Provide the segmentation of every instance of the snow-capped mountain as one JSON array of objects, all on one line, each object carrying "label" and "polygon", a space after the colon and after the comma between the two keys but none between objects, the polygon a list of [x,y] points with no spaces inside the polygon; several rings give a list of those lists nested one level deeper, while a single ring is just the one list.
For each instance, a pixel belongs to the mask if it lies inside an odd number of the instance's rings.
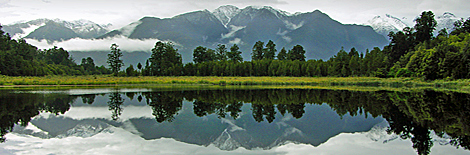
[{"label": "snow-capped mountain", "polygon": [[384,16],[376,16],[367,22],[365,25],[369,25],[378,33],[388,38],[389,31],[390,32],[395,32],[403,30],[403,28],[407,27],[407,25],[400,19],[396,17],[387,14]]},{"label": "snow-capped mountain", "polygon": [[186,13],[170,18],[145,17],[124,27],[114,30],[98,38],[101,39],[117,37],[126,37],[132,39],[152,39],[170,41],[176,44],[182,56],[184,62],[192,62],[192,51],[198,46],[204,46],[210,48],[214,48],[219,44],[227,44],[228,47],[236,43],[239,47],[245,60],[251,60],[251,50],[254,43],[258,41],[266,42],[270,40],[275,42],[279,51],[283,47],[289,49],[298,44],[302,45],[307,52],[306,55],[307,59],[328,59],[336,53],[343,47],[347,49],[354,47],[360,51],[365,51],[367,48],[380,47],[387,44],[387,40],[369,27],[360,25],[344,25],[332,19],[327,15],[318,10],[312,12],[291,14],[287,12],[267,6],[249,6],[242,9],[230,5],[219,7],[213,11],[203,10]]},{"label": "snow-capped mountain", "polygon": [[462,19],[458,17],[457,18],[454,14],[447,12],[446,12],[441,15],[435,17],[435,18],[438,24],[437,23],[435,34],[436,36],[438,31],[439,32],[441,29],[446,28],[447,32],[450,33],[454,28],[454,24],[456,21]]},{"label": "snow-capped mountain", "polygon": [[240,9],[237,7],[230,5],[225,5],[227,6],[222,6],[214,10],[212,13],[213,14],[220,20],[223,25],[227,27],[227,25],[231,20],[234,17],[239,13],[240,13]]},{"label": "snow-capped mountain", "polygon": [[[394,32],[401,31],[406,27],[413,27],[415,23],[413,22],[409,22],[413,24],[407,24],[407,19],[403,18],[398,18],[388,14],[384,15],[386,16],[376,16],[370,20],[366,23],[364,23],[364,25],[368,25],[372,27],[376,32],[382,35],[387,38],[389,37],[387,36],[390,32]],[[435,16],[435,20],[437,21],[437,25],[434,32],[434,36],[435,34],[436,36],[441,29],[446,28],[447,32],[450,33],[454,28],[454,23],[462,18],[456,17],[454,14],[447,12],[446,12],[441,15],[437,16]]]},{"label": "snow-capped mountain", "polygon": [[[81,20],[70,21],[66,21],[58,19],[39,19],[26,22],[18,22],[14,24],[8,25],[3,25],[3,30],[11,36],[16,39],[25,37],[28,38],[34,38],[30,36],[41,35],[45,33],[55,33],[53,32],[48,32],[52,29],[47,29],[44,27],[54,27],[53,29],[62,28],[74,34],[68,34],[68,36],[64,34],[55,34],[62,38],[57,40],[67,40],[63,38],[67,38],[71,36],[75,37],[75,35],[81,38],[95,38],[104,34],[108,32],[108,28],[112,25],[110,24],[104,25],[100,25],[88,20],[81,19]],[[36,38],[39,39],[48,39],[46,38]],[[49,30],[46,32],[44,31]]]}]

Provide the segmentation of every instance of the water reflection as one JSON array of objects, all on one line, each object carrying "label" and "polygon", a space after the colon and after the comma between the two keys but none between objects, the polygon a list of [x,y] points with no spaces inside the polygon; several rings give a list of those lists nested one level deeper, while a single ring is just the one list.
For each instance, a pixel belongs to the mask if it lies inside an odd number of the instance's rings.
[{"label": "water reflection", "polygon": [[[384,91],[370,92],[342,91],[303,89],[259,89],[255,90],[217,90],[171,91],[121,92],[117,90],[105,95],[109,98],[105,102],[110,113],[109,117],[113,120],[100,120],[93,128],[103,130],[107,126],[101,122],[118,127],[127,124],[117,121],[125,109],[124,104],[126,99],[142,102],[151,108],[154,119],[144,118],[133,118],[128,120],[135,126],[138,133],[145,139],[156,139],[164,137],[170,137],[183,142],[207,146],[213,144],[221,149],[231,150],[241,147],[249,149],[258,148],[270,148],[287,141],[293,141],[317,146],[338,134],[344,132],[356,132],[367,131],[381,120],[376,117],[382,117],[388,121],[390,127],[387,131],[398,135],[403,139],[411,139],[412,147],[420,154],[429,154],[433,143],[431,136],[431,131],[442,137],[450,137],[450,144],[469,150],[470,121],[470,95],[461,93],[428,91],[412,92],[388,92]],[[13,131],[14,124],[27,125],[31,118],[42,112],[48,112],[58,115],[66,113],[71,107],[76,106],[75,101],[80,97],[83,104],[94,106],[100,106],[103,102],[96,97],[103,94],[74,95],[55,93],[42,94],[38,93],[14,93],[6,90],[0,96],[0,122],[2,142],[6,133]],[[35,125],[42,124],[54,124],[47,120],[37,119]],[[68,130],[74,126],[68,126],[63,129],[58,129],[56,136],[62,131]],[[191,106],[192,111],[185,110],[184,106]],[[75,121],[69,120],[69,124],[80,124]],[[289,116],[298,120],[284,120]],[[206,121],[217,119],[220,121]]]}]

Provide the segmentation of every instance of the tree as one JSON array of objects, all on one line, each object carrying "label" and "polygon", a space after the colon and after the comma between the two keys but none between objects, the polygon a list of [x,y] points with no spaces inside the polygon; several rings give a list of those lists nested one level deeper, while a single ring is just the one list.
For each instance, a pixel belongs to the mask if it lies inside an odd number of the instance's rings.
[{"label": "tree", "polygon": [[287,60],[287,52],[285,48],[283,47],[280,52],[279,52],[277,56],[278,60]]},{"label": "tree", "polygon": [[305,61],[305,54],[306,52],[301,45],[297,45],[295,46],[290,50],[289,51],[287,54],[287,59],[290,60],[294,60]]},{"label": "tree", "polygon": [[260,60],[264,58],[264,52],[263,54],[264,48],[264,42],[258,41],[258,43],[257,41],[253,47],[252,52],[253,50],[252,55],[252,60]]},{"label": "tree", "polygon": [[193,60],[195,64],[201,63],[203,62],[214,61],[216,58],[215,52],[213,50],[209,49],[205,48],[207,47],[197,46],[193,51]]},{"label": "tree", "polygon": [[228,60],[236,62],[242,62],[243,60],[242,55],[241,57],[242,52],[240,51],[239,50],[239,46],[238,48],[237,44],[235,44],[230,48],[230,52],[227,52],[227,54]]},{"label": "tree", "polygon": [[270,39],[266,45],[266,49],[264,51],[264,59],[269,59],[273,60],[275,58],[275,54],[277,50],[275,49],[275,45],[276,46],[272,40],[271,41]]},{"label": "tree", "polygon": [[227,50],[226,46],[222,44],[218,44],[218,48],[216,50],[217,60],[222,61],[226,61],[227,59]]},{"label": "tree", "polygon": [[132,64],[127,68],[126,67],[126,72],[127,76],[136,76],[137,74],[137,73],[134,68]]},{"label": "tree", "polygon": [[95,66],[94,60],[90,57],[86,57],[88,58],[82,58],[82,60],[81,65],[87,74],[92,74],[97,70]]},{"label": "tree", "polygon": [[110,48],[111,50],[112,51],[108,54],[108,58],[107,63],[109,64],[110,68],[111,69],[114,76],[117,76],[119,71],[120,71],[120,68],[124,65],[123,60],[119,59],[123,56],[120,49],[117,48],[119,47],[116,43],[112,44]]},{"label": "tree", "polygon": [[140,62],[137,64],[137,67],[140,71],[142,68],[142,64]]},{"label": "tree", "polygon": [[464,21],[464,19],[459,20],[455,22],[454,23],[454,29],[451,33],[451,35],[457,35],[461,33],[470,33],[470,18],[468,18],[468,19]]},{"label": "tree", "polygon": [[160,41],[158,41],[152,51],[151,57],[149,59],[150,64],[149,69],[150,75],[166,75],[164,76],[172,75],[176,76],[181,74],[182,72],[182,60],[181,56],[174,47],[172,43],[164,43]]},{"label": "tree", "polygon": [[432,11],[424,11],[419,17],[415,19],[416,24],[414,27],[416,30],[416,40],[419,42],[421,42],[429,40],[433,37],[433,33],[437,25],[437,21],[434,18],[435,15],[434,15]]}]

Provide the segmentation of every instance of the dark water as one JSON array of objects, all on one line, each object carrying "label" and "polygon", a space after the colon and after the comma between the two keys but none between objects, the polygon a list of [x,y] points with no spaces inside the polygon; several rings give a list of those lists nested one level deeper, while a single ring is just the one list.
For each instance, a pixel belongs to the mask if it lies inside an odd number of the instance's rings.
[{"label": "dark water", "polygon": [[2,91],[0,97],[1,137],[0,154],[228,154],[313,154],[398,154],[469,154],[470,138],[470,94],[428,91],[406,92],[392,92],[384,91],[368,92],[309,89],[253,89],[186,90],[132,89],[72,89],[70,90],[45,90],[29,91],[7,90]]}]

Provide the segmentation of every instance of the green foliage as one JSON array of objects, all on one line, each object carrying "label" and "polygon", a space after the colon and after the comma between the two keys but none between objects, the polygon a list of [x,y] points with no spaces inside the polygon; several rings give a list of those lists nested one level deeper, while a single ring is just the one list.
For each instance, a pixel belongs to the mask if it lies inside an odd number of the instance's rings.
[{"label": "green foliage", "polygon": [[0,25],[0,74],[12,76],[41,76],[54,74],[57,75],[73,75],[96,74],[108,74],[109,70],[101,68],[91,69],[95,67],[93,61],[88,59],[82,62],[83,65],[77,65],[70,56],[68,52],[62,48],[55,47],[45,50],[39,50],[35,47],[27,43],[24,39],[14,40],[7,34],[2,31]]},{"label": "green foliage", "polygon": [[193,52],[193,59],[194,63],[198,64],[199,63],[205,62],[212,61],[216,60],[216,56],[215,51],[206,48],[201,46],[198,46]]},{"label": "green foliage", "polygon": [[294,60],[305,61],[305,54],[306,52],[301,45],[297,45],[295,46],[290,50],[289,51],[287,54],[287,59],[290,60]]},{"label": "green foliage", "polygon": [[227,59],[227,47],[226,49],[225,45],[221,44],[218,44],[218,46],[216,50],[216,60],[221,61],[226,61]]},{"label": "green foliage", "polygon": [[273,59],[275,58],[275,54],[277,50],[276,50],[275,46],[276,46],[272,40],[269,40],[267,44],[266,43],[266,48],[264,50],[264,54],[263,58],[266,59],[274,60]]},{"label": "green foliage", "polygon": [[116,44],[112,44],[110,48],[111,50],[109,54],[108,55],[107,63],[108,63],[111,70],[114,76],[117,76],[119,71],[120,71],[120,69],[124,64],[122,59],[121,61],[121,58],[123,55],[121,51],[118,47],[120,47]]},{"label": "green foliage", "polygon": [[435,15],[434,15],[432,11],[424,11],[419,17],[415,19],[416,24],[414,27],[416,30],[415,37],[416,35],[416,41],[419,42],[423,42],[432,39],[434,30],[437,25],[437,21],[434,18]]},{"label": "green foliage", "polygon": [[227,56],[229,61],[242,62],[243,60],[242,55],[241,57],[242,52],[238,50],[240,49],[239,48],[237,44],[235,44],[230,48],[230,52],[227,52]]},{"label": "green foliage", "polygon": [[171,43],[164,43],[160,41],[158,41],[155,46],[152,50],[152,54],[150,58],[149,59],[150,65],[148,66],[149,72],[150,75],[159,76],[170,76],[168,75],[178,76],[182,74],[183,68],[181,55],[177,52],[178,50],[174,48],[173,44]]},{"label": "green foliage", "polygon": [[468,19],[464,21],[463,19],[459,20],[454,23],[454,29],[451,33],[451,35],[459,35],[461,33],[470,33],[470,18],[466,18]]},{"label": "green foliage", "polygon": [[255,60],[260,60],[264,58],[264,42],[258,41],[258,43],[257,41],[253,47],[252,52],[252,58],[253,62]]},{"label": "green foliage", "polygon": [[278,60],[287,60],[287,50],[283,47],[280,52],[279,52],[277,56]]}]

